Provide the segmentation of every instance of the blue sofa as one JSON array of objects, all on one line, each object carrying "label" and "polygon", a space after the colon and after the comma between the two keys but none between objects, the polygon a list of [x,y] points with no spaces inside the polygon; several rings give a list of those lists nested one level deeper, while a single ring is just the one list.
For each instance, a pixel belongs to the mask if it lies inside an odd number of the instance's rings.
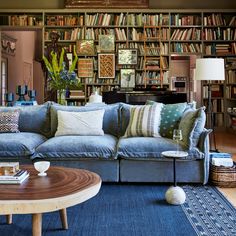
[{"label": "blue sofa", "polygon": [[[18,161],[22,164],[25,163],[31,163],[42,159],[50,161],[52,165],[57,165],[76,168],[84,168],[98,173],[105,182],[173,182],[173,164],[171,159],[166,159],[161,156],[161,151],[176,150],[177,145],[171,138],[159,137],[132,137],[124,138],[123,136],[129,121],[129,113],[131,105],[120,103],[102,106],[105,110],[103,124],[104,136],[54,136],[57,129],[58,120],[57,119],[57,110],[70,111],[88,111],[101,109],[101,107],[85,106],[86,107],[63,106],[50,102],[41,105],[25,107],[1,107],[0,112],[9,110],[20,109],[19,126],[20,133],[0,133],[0,161]],[[177,181],[187,183],[193,182],[206,184],[208,180],[209,164],[209,142],[208,135],[210,131],[204,128],[201,132],[195,148],[187,149],[181,142],[178,147],[182,150],[188,151],[189,155],[186,159],[177,161]],[[191,109],[186,103],[186,110]]]}]

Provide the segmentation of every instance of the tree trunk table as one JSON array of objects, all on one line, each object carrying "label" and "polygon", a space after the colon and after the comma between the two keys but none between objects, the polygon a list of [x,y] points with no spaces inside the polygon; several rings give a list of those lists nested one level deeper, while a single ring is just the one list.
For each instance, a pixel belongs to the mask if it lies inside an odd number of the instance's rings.
[{"label": "tree trunk table", "polygon": [[30,177],[21,184],[0,184],[0,215],[6,215],[7,223],[12,224],[12,214],[32,214],[32,236],[41,236],[42,220],[42,213],[51,212],[59,210],[63,228],[68,229],[67,217],[66,212],[66,208],[83,202],[93,197],[99,192],[101,185],[101,178],[96,174],[86,170],[61,167],[50,167],[47,172],[47,176],[42,177],[38,176],[38,173],[33,166],[22,165],[20,169],[25,169],[29,171]]}]

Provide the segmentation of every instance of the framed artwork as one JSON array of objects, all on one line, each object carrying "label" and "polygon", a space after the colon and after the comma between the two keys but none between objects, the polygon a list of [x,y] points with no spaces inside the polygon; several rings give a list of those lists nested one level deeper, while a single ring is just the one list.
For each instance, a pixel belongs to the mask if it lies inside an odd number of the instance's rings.
[{"label": "framed artwork", "polygon": [[89,78],[93,77],[93,59],[89,58],[79,58],[78,61],[78,77],[81,78]]},{"label": "framed artwork", "polygon": [[115,78],[115,54],[107,54],[101,53],[99,54],[98,55],[98,77],[101,78]]},{"label": "framed artwork", "polygon": [[114,52],[115,50],[115,39],[114,35],[99,35],[99,48],[100,52]]},{"label": "framed artwork", "polygon": [[118,49],[118,64],[121,65],[136,65],[138,60],[138,50],[136,49]]},{"label": "framed artwork", "polygon": [[94,40],[77,40],[76,43],[77,54],[80,56],[91,56],[95,55],[95,53]]},{"label": "framed artwork", "polygon": [[121,88],[123,88],[130,89],[135,87],[135,69],[121,69],[120,72],[121,80],[120,84],[121,82]]},{"label": "framed artwork", "polygon": [[69,63],[69,67],[72,65],[73,57],[72,53],[66,53],[67,58]]}]

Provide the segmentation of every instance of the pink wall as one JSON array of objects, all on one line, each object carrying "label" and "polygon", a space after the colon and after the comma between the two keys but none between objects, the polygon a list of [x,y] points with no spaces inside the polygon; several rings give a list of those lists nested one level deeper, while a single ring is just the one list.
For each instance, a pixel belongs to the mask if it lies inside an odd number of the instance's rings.
[{"label": "pink wall", "polygon": [[[8,60],[8,92],[12,92],[15,93],[17,85],[24,85],[24,84],[28,85],[28,89],[36,89],[38,96],[39,103],[43,103],[43,81],[43,77],[40,66],[36,66],[34,70],[35,63],[34,59],[36,47],[35,43],[37,34],[35,31],[3,31],[1,32],[11,37],[16,39],[16,51],[15,56],[8,55],[6,54],[2,54],[2,57],[6,57]],[[15,99],[19,98],[15,95]],[[28,99],[27,95],[25,99]],[[37,78],[33,78],[36,76]],[[36,79],[38,80],[35,82]]]}]

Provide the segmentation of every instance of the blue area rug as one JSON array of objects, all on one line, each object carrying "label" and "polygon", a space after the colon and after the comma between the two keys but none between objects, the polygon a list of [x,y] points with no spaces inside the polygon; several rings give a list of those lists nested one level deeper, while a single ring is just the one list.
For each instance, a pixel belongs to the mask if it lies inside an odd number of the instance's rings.
[{"label": "blue area rug", "polygon": [[[181,206],[174,206],[167,204],[164,197],[168,186],[159,185],[111,184],[104,184],[97,196],[79,205],[69,208],[67,212],[68,216],[69,230],[62,230],[59,214],[58,212],[43,214],[43,236],[143,236],[190,236],[199,235],[208,236],[215,235],[219,236],[224,235],[231,236],[236,235],[236,211],[228,201],[213,187],[206,187],[202,186],[198,187],[184,186],[184,189],[187,195],[187,200],[185,204]],[[31,215],[13,215],[13,225],[6,225],[4,216],[0,216],[0,236],[31,236]]]}]

